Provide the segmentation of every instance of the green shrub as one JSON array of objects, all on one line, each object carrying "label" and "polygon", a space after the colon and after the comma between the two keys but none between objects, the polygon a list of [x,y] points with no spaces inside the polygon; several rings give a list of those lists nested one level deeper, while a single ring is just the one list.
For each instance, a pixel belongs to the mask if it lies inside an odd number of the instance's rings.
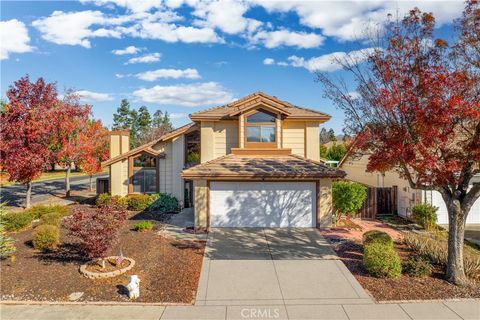
[{"label": "green shrub", "polygon": [[169,194],[165,193],[160,193],[158,199],[157,199],[150,205],[149,210],[151,211],[170,212],[177,211],[179,207],[179,204],[177,199],[173,196]]},{"label": "green shrub", "polygon": [[377,277],[388,278],[395,278],[401,275],[402,268],[400,259],[398,255],[395,250],[391,246],[380,243],[374,242],[364,246],[364,250],[363,263],[366,270],[372,275]]},{"label": "green shrub", "polygon": [[59,226],[61,221],[62,217],[59,213],[55,212],[49,212],[51,213],[44,214],[41,219],[42,224],[47,225]]},{"label": "green shrub", "polygon": [[415,277],[427,277],[431,275],[432,271],[432,267],[431,263],[427,260],[423,258],[419,257],[413,258],[411,257],[403,263],[403,268],[404,272],[410,276]]},{"label": "green shrub", "polygon": [[134,225],[134,230],[137,231],[148,231],[152,230],[152,229],[154,225],[151,221],[142,221]]},{"label": "green shrub", "polygon": [[118,196],[113,196],[111,199],[110,204],[115,205],[123,209],[127,209],[128,207],[129,199],[126,197],[119,196],[117,195]]},{"label": "green shrub", "polygon": [[352,217],[354,217],[361,208],[364,202],[367,197],[366,187],[358,183],[353,182],[341,181],[337,181],[333,183],[332,191],[333,201],[334,208],[338,217],[342,215],[346,215]]},{"label": "green shrub", "polygon": [[45,215],[49,213],[56,213],[60,216],[62,217],[70,215],[69,214],[69,210],[67,206],[61,205],[37,205],[30,207],[32,208],[25,210],[27,211],[31,214],[34,219],[39,219],[43,217]]},{"label": "green shrub", "polygon": [[[406,232],[404,235],[404,241],[407,246],[418,254],[435,264],[446,265],[448,256],[448,242],[444,237],[438,236],[423,235],[411,232]],[[464,246],[464,250],[463,254],[464,258],[464,270],[467,277],[474,279],[480,279],[480,256],[477,250],[467,246]]]},{"label": "green shrub", "polygon": [[4,203],[0,203],[0,259],[4,259],[12,255],[16,250],[16,248],[14,244],[15,240],[12,238],[6,235],[5,228],[3,224],[3,220],[2,217],[7,214],[6,203],[7,202],[2,202]]},{"label": "green shrub", "polygon": [[96,205],[101,206],[106,205],[110,205],[112,202],[112,197],[107,193],[102,193],[98,195],[96,199]]},{"label": "green shrub", "polygon": [[436,230],[437,216],[437,212],[438,208],[434,207],[429,204],[418,204],[413,207],[411,216],[413,220],[424,228],[428,231]]},{"label": "green shrub", "polygon": [[53,250],[57,248],[60,241],[60,236],[59,227],[52,225],[41,225],[35,228],[33,239],[33,245],[35,249],[43,251]]},{"label": "green shrub", "polygon": [[190,151],[187,155],[187,163],[200,163],[200,154],[198,152]]},{"label": "green shrub", "polygon": [[134,211],[142,211],[148,208],[150,204],[149,198],[150,199],[149,195],[143,194],[135,194],[127,196],[128,200],[128,209]]},{"label": "green shrub", "polygon": [[156,193],[152,194],[150,194],[149,197],[149,201],[148,199],[149,205],[149,206],[151,205],[160,198],[160,194]]},{"label": "green shrub", "polygon": [[7,231],[19,231],[31,225],[32,222],[34,218],[31,214],[31,213],[26,210],[25,211],[19,212],[11,212],[7,213],[1,217],[2,221],[2,223]]},{"label": "green shrub", "polygon": [[391,237],[386,233],[381,231],[375,230],[371,230],[366,232],[363,234],[363,243],[364,245],[368,245],[372,243],[380,243],[393,248],[393,241]]}]

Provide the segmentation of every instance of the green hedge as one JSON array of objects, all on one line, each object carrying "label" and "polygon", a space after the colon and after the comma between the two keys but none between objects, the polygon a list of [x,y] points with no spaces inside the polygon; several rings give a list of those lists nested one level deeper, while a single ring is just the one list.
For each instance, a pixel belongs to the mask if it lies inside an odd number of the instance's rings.
[{"label": "green hedge", "polygon": [[403,263],[403,268],[404,272],[410,276],[415,277],[427,277],[431,275],[432,271],[432,267],[431,263],[427,260],[420,257],[413,258],[411,257]]},{"label": "green hedge", "polygon": [[70,215],[69,214],[69,209],[67,206],[63,205],[35,205],[25,211],[29,212],[32,215],[34,219],[40,219],[45,215],[51,213],[55,213],[60,216],[62,217]]},{"label": "green hedge", "polygon": [[124,197],[116,196],[111,197],[109,194],[104,193],[97,196],[96,204],[100,206],[105,205],[115,205],[133,211],[142,211],[147,210],[151,211],[170,212],[177,211],[179,208],[178,200],[173,196],[167,193],[141,194],[132,194]]},{"label": "green hedge", "polygon": [[365,269],[372,275],[376,277],[389,278],[395,278],[401,276],[402,268],[400,259],[393,247],[377,242],[373,242],[363,247],[364,251],[363,262]]},{"label": "green hedge", "polygon": [[149,221],[142,221],[134,225],[134,230],[136,231],[140,231],[140,232],[144,231],[148,231],[152,230],[153,226],[154,226],[153,222]]},{"label": "green hedge", "polygon": [[7,231],[19,231],[26,228],[30,226],[34,218],[30,212],[26,211],[21,211],[23,212],[11,212],[7,213],[1,217],[2,221],[2,223]]},{"label": "green hedge", "polygon": [[179,204],[177,199],[173,196],[169,194],[164,193],[160,193],[155,201],[153,201],[149,208],[150,211],[171,212],[176,211],[179,209]]},{"label": "green hedge", "polygon": [[380,243],[389,246],[393,248],[393,241],[391,237],[386,233],[381,231],[375,230],[371,230],[366,232],[363,234],[363,243],[364,245],[368,245],[372,243]]},{"label": "green hedge", "polygon": [[334,181],[332,188],[332,196],[334,208],[337,216],[345,215],[347,216],[354,217],[361,208],[363,204],[367,197],[367,191],[366,187],[358,183],[345,181]]}]

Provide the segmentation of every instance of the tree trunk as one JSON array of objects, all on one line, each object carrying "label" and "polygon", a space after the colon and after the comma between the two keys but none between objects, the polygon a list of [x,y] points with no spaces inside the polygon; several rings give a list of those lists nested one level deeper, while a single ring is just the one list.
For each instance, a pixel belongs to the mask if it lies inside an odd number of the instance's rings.
[{"label": "tree trunk", "polygon": [[447,203],[447,207],[449,219],[448,251],[448,257],[446,275],[446,280],[457,285],[464,286],[468,284],[468,281],[465,274],[463,256],[464,237],[466,214],[463,210],[458,199],[453,198]]},{"label": "tree trunk", "polygon": [[66,197],[70,197],[71,193],[70,186],[70,180],[71,164],[69,163],[68,162],[67,167],[65,181]]},{"label": "tree trunk", "polygon": [[32,184],[31,182],[27,182],[26,185],[26,193],[25,206],[27,209],[30,208],[31,204],[31,200]]}]

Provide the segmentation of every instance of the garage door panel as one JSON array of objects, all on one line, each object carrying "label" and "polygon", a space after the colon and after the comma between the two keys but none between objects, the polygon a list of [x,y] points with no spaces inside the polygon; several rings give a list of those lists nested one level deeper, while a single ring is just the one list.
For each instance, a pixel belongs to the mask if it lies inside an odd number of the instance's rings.
[{"label": "garage door panel", "polygon": [[[432,191],[432,200],[431,204],[438,208],[437,213],[437,224],[449,224],[448,217],[448,213],[446,205],[441,195],[438,191]],[[466,224],[480,224],[480,199],[477,199],[473,206],[471,208],[467,218]]]},{"label": "garage door panel", "polygon": [[215,227],[310,227],[314,225],[315,203],[315,183],[306,183],[284,182],[275,183],[271,182],[211,182],[210,187],[210,226]]}]

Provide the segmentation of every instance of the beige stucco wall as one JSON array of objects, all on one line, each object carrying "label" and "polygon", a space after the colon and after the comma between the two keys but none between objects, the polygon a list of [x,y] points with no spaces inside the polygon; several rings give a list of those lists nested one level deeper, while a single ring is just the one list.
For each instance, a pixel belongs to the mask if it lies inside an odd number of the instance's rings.
[{"label": "beige stucco wall", "polygon": [[344,162],[340,168],[347,173],[346,179],[364,184],[368,186],[377,187],[390,187],[397,186],[398,190],[397,209],[399,215],[404,216],[409,215],[411,208],[420,200],[418,192],[414,189],[410,188],[409,183],[404,179],[399,176],[397,172],[389,171],[383,174],[379,172],[367,172],[368,155],[357,158],[351,158]]},{"label": "beige stucco wall", "polygon": [[206,180],[195,180],[193,184],[194,186],[194,206],[195,224],[195,228],[206,228],[208,223],[208,198],[209,190],[208,185]]},{"label": "beige stucco wall", "polygon": [[[180,136],[175,138],[171,140],[172,150],[172,175],[171,173],[172,181],[172,189],[171,193],[180,201],[183,202],[184,196],[184,181],[181,177],[181,173],[184,167],[185,157],[185,135]],[[162,178],[160,175],[160,182]]]},{"label": "beige stucco wall", "polygon": [[317,220],[317,224],[321,227],[328,227],[332,225],[333,206],[332,203],[332,179],[321,179],[319,183],[319,198],[316,204],[319,206]]},{"label": "beige stucco wall", "polygon": [[239,140],[238,135],[239,134],[238,121],[219,121],[214,123],[214,157],[217,158],[231,153],[231,148],[237,148]]},{"label": "beige stucco wall", "polygon": [[214,159],[214,150],[215,152],[214,143],[214,131],[215,125],[213,121],[202,121],[200,125],[201,147],[201,163],[203,163]]},{"label": "beige stucco wall", "polygon": [[305,122],[301,121],[283,121],[283,148],[288,148],[292,149],[292,153],[304,157],[305,155]]},{"label": "beige stucco wall", "polygon": [[124,160],[115,163],[110,166],[110,192],[112,196],[118,195],[120,196],[124,196],[128,194],[128,160]]},{"label": "beige stucco wall", "polygon": [[305,130],[306,134],[305,143],[306,150],[305,153],[305,157],[316,161],[320,161],[320,153],[319,149],[320,145],[319,132],[319,122],[310,122],[310,121],[305,123]]}]

